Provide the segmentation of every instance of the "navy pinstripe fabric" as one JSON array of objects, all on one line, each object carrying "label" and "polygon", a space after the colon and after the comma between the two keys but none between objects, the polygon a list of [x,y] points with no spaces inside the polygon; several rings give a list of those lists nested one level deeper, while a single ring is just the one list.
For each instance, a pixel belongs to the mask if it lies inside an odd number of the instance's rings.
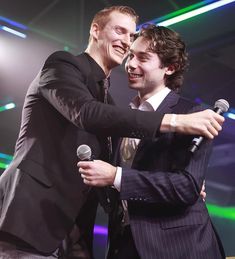
[{"label": "navy pinstripe fabric", "polygon": [[[128,201],[128,208],[130,219],[130,225],[135,244],[141,259],[217,259],[224,258],[223,248],[218,237],[215,233],[205,204],[200,196],[200,192],[208,162],[211,144],[206,142],[201,146],[200,150],[195,153],[193,157],[189,156],[187,150],[193,137],[168,133],[159,135],[159,137],[153,140],[145,140],[140,142],[133,164],[131,169],[123,169],[120,198]],[[165,113],[185,113],[194,111],[199,108],[172,92],[165,99],[157,110]]]}]

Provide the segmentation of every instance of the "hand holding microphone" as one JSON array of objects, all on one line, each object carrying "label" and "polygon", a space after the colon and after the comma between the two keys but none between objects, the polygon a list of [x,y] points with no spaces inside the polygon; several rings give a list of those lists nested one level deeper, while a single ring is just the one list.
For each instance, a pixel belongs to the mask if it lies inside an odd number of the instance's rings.
[{"label": "hand holding microphone", "polygon": [[77,155],[80,161],[76,164],[79,168],[79,173],[80,173],[83,180],[86,185],[98,187],[103,187],[101,188],[96,188],[97,194],[98,197],[101,205],[107,213],[109,213],[111,209],[111,204],[108,193],[108,187],[106,186],[110,186],[113,184],[116,173],[116,167],[113,166],[103,161],[99,160],[92,160],[92,155],[91,148],[87,145],[80,145],[77,149]]},{"label": "hand holding microphone", "polygon": [[110,164],[100,160],[93,160],[92,157],[92,153],[90,147],[87,145],[80,145],[77,150],[77,155],[80,161],[79,161],[77,165],[79,168],[79,172],[80,172],[85,184],[98,187],[111,186],[113,183],[116,173],[116,167],[115,167]]},{"label": "hand holding microphone", "polygon": [[[229,104],[226,100],[222,99],[220,99],[215,102],[215,103],[213,111],[218,114],[221,115],[223,115],[223,113],[227,112],[229,108]],[[190,152],[193,153],[197,150],[198,150],[200,146],[204,139],[204,137],[202,136],[200,136],[193,139],[191,145],[189,149]]]}]

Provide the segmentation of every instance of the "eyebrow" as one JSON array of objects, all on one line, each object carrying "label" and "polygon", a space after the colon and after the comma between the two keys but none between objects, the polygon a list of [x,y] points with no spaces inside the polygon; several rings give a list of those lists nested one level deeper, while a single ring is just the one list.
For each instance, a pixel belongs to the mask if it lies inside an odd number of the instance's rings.
[{"label": "eyebrow", "polygon": [[150,53],[149,52],[139,51],[141,52],[136,52],[132,49],[129,50],[130,53],[139,55],[143,57],[150,57]]},{"label": "eyebrow", "polygon": [[[124,32],[128,32],[128,30],[126,28],[119,25],[114,26],[115,29],[119,29],[123,31]],[[135,33],[134,31],[134,33],[130,33],[130,36],[133,37],[134,37]]]}]

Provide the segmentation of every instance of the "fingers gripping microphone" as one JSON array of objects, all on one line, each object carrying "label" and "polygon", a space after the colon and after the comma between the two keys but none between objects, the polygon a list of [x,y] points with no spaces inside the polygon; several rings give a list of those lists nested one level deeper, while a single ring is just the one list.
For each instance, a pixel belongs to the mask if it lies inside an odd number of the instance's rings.
[{"label": "fingers gripping microphone", "polygon": [[[218,114],[222,115],[223,113],[227,112],[229,108],[229,104],[226,100],[222,99],[220,99],[215,102],[215,103],[213,111],[217,113]],[[200,136],[193,139],[191,145],[189,149],[190,152],[193,153],[198,149],[202,142],[204,138],[205,137]]]},{"label": "fingers gripping microphone", "polygon": [[[109,187],[101,187],[103,188],[97,187],[96,190],[97,195],[99,199],[99,201],[102,207],[104,208],[105,212],[109,213],[111,210],[111,204],[110,200],[108,196],[108,192],[107,188]],[[91,149],[88,145],[84,144],[82,145],[80,145],[77,149],[77,155],[80,161],[92,161],[92,153]]]}]

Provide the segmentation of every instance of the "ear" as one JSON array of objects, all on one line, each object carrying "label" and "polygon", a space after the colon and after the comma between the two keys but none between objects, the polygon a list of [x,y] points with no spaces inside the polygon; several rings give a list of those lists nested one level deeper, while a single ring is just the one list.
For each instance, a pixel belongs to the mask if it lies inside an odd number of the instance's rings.
[{"label": "ear", "polygon": [[91,26],[90,30],[90,34],[92,37],[93,38],[97,40],[100,30],[99,25],[97,23],[93,23]]},{"label": "ear", "polygon": [[175,68],[174,65],[169,65],[171,66],[166,67],[166,73],[165,71],[166,75],[171,75],[175,72]]}]

